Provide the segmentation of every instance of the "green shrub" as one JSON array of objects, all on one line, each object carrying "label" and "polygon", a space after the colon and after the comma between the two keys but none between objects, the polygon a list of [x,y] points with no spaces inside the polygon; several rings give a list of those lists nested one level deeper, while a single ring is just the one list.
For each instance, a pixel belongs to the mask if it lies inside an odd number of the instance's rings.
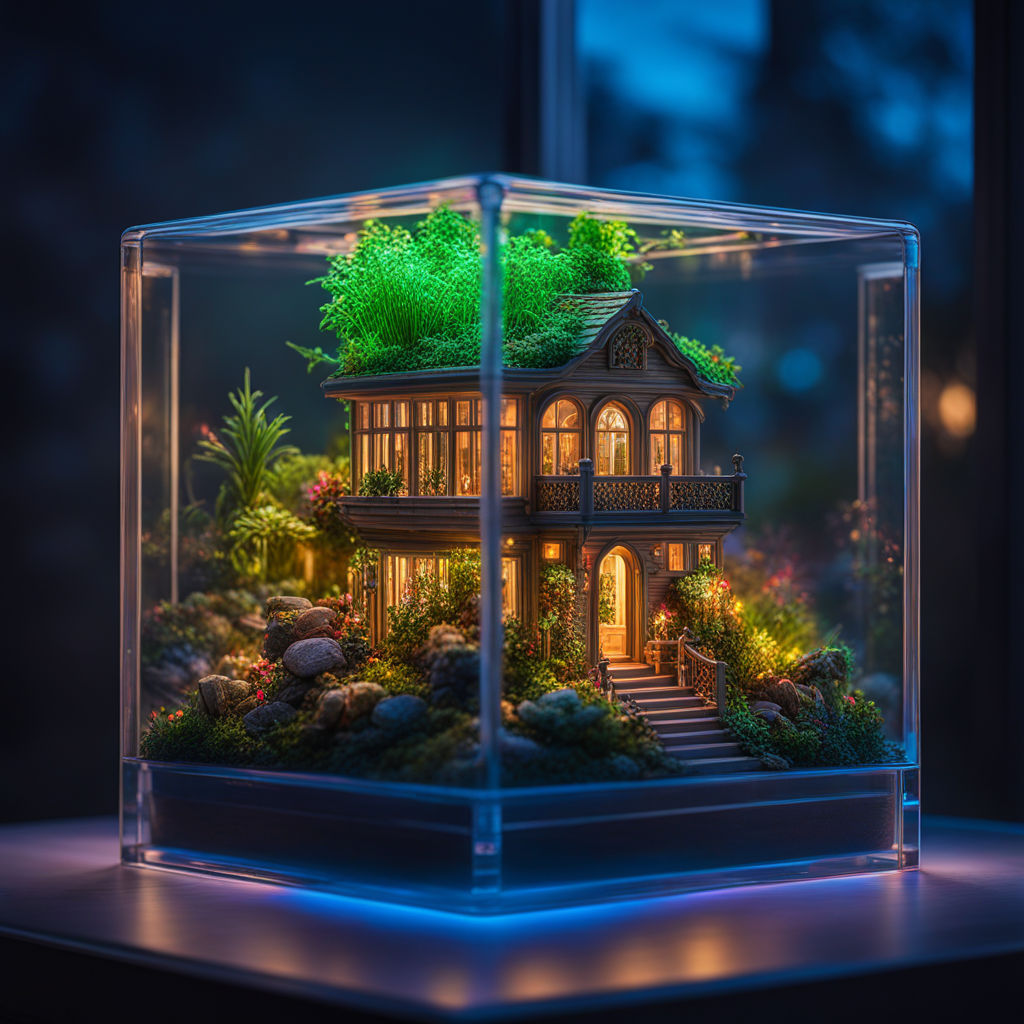
[{"label": "green shrub", "polygon": [[429,699],[431,691],[429,685],[425,682],[421,673],[408,664],[384,658],[372,660],[365,665],[359,674],[360,680],[379,684],[392,695],[409,694]]},{"label": "green shrub", "polygon": [[230,542],[230,556],[232,564],[242,580],[256,580],[260,581],[279,580],[292,573],[299,543],[311,541],[315,535],[315,527],[279,506],[267,505],[241,510],[233,517],[227,536]]},{"label": "green shrub", "polygon": [[405,487],[400,469],[391,470],[383,466],[376,470],[371,470],[365,473],[360,483],[359,490],[359,496],[396,496],[404,493]]},{"label": "green shrub", "polygon": [[552,660],[552,668],[558,678],[567,681],[585,676],[585,642],[583,638],[579,596],[575,573],[564,564],[550,564],[543,567],[540,574],[539,594],[540,628],[547,633],[550,641],[549,653]]},{"label": "green shrub", "polygon": [[480,553],[474,549],[454,549],[447,554],[447,578],[429,572],[419,574],[408,581],[406,591],[396,605],[387,609],[388,631],[383,644],[384,653],[393,660],[409,660],[425,645],[432,626],[445,623],[459,627],[464,632],[472,633],[478,625],[478,602],[480,590]]}]

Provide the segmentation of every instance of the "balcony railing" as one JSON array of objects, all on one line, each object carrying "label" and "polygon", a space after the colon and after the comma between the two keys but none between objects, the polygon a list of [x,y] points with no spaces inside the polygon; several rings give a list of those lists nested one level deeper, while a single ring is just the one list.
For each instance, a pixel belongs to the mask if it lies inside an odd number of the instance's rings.
[{"label": "balcony railing", "polygon": [[733,458],[734,474],[730,476],[673,476],[671,466],[662,466],[660,474],[651,476],[595,476],[592,459],[580,459],[578,475],[555,476],[545,475],[535,477],[535,495],[534,512],[539,513],[573,513],[584,519],[607,514],[635,513],[711,513],[744,515],[743,485],[747,475],[742,471],[743,457],[736,454]]}]

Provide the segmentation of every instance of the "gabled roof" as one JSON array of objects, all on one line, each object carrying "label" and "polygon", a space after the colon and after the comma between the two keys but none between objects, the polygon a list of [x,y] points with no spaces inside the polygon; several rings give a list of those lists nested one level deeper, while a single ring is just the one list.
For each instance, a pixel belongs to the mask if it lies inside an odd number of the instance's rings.
[{"label": "gabled roof", "polygon": [[611,292],[569,295],[564,296],[564,304],[582,314],[584,319],[584,328],[577,337],[576,352],[581,353],[588,349],[611,318],[624,309],[638,292],[632,289],[624,292]]}]

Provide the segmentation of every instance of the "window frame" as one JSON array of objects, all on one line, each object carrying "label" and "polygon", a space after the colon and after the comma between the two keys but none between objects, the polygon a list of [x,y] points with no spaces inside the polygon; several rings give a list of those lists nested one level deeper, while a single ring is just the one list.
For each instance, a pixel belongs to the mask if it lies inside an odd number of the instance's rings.
[{"label": "window frame", "polygon": [[[572,396],[562,395],[551,398],[542,408],[539,416],[538,447],[538,476],[574,476],[579,474],[579,460],[584,457],[584,445],[586,414],[583,404]],[[571,473],[561,472],[562,435],[576,435],[577,458],[575,471]],[[577,427],[559,427],[558,405],[562,402],[568,403],[576,410]],[[549,434],[555,435],[555,448],[552,473],[546,473],[544,469],[544,437]],[[554,409],[554,427],[548,427],[543,424],[548,411]]]}]

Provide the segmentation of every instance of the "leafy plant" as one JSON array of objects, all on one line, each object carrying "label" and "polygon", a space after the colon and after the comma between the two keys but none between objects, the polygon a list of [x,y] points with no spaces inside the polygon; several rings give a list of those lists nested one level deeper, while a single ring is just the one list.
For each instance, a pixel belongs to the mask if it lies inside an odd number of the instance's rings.
[{"label": "leafy plant", "polygon": [[372,470],[365,473],[360,483],[359,492],[360,496],[394,496],[402,494],[405,490],[402,474],[400,470],[391,470],[383,466],[377,470]]},{"label": "leafy plant", "polygon": [[441,467],[435,467],[433,468],[424,470],[421,475],[420,486],[421,494],[435,496],[445,494],[447,485],[445,470]]},{"label": "leafy plant", "polygon": [[540,626],[550,637],[550,665],[557,678],[563,681],[581,678],[585,673],[585,644],[582,634],[581,611],[575,575],[569,567],[561,563],[545,565],[540,574],[539,596]]},{"label": "leafy plant", "polygon": [[258,504],[267,486],[269,469],[280,457],[299,454],[296,447],[279,443],[290,430],[285,425],[290,417],[281,413],[268,420],[267,409],[277,400],[275,396],[260,404],[263,392],[251,390],[250,369],[246,367],[242,387],[227,397],[236,412],[223,416],[223,440],[211,431],[199,443],[201,453],[195,458],[220,466],[228,476],[218,502],[220,513],[227,518],[236,510],[253,508]]},{"label": "leafy plant", "polygon": [[[741,387],[738,376],[743,368],[736,363],[734,357],[726,355],[719,345],[706,346],[696,339],[691,339],[671,331],[667,331],[681,353],[693,362],[700,376],[709,381]],[[668,324],[661,324],[667,329]]]},{"label": "leafy plant", "polygon": [[268,504],[239,512],[234,518],[227,534],[231,544],[230,553],[233,565],[242,576],[262,581],[281,579],[291,571],[297,543],[312,540],[316,533],[315,528],[279,506]]},{"label": "leafy plant", "polygon": [[615,573],[610,571],[601,573],[599,581],[598,612],[599,622],[603,625],[613,624],[615,619]]}]

